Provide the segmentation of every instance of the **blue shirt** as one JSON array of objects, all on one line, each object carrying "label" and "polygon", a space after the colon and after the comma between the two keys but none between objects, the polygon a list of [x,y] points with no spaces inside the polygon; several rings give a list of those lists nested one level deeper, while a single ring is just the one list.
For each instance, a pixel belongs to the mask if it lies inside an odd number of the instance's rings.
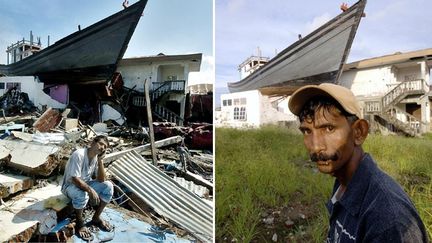
[{"label": "blue shirt", "polygon": [[337,200],[335,195],[340,183],[336,180],[333,191],[333,197],[326,205],[330,215],[330,226],[328,234],[327,242],[411,242],[415,243],[424,242],[428,242],[425,227],[420,218],[412,202],[399,184],[377,167],[376,163],[369,154],[365,154],[341,198]]}]

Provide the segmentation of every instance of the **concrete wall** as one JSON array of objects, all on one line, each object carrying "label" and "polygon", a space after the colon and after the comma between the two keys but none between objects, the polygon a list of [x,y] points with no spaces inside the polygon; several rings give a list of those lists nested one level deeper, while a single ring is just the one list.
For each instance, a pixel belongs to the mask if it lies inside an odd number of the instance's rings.
[{"label": "concrete wall", "polygon": [[261,124],[274,124],[279,122],[292,121],[296,121],[297,117],[289,111],[288,106],[288,101],[289,99],[287,98],[280,100],[277,99],[273,101],[272,102],[268,96],[262,96],[263,101],[261,104]]},{"label": "concrete wall", "polygon": [[[260,124],[260,118],[262,97],[257,89],[252,91],[238,92],[237,93],[223,94],[221,96],[221,111],[219,116],[220,120],[216,121],[221,125],[235,127],[258,127]],[[234,120],[234,107],[246,107],[246,120]],[[234,105],[234,99],[239,99],[244,97],[246,100],[246,105]],[[232,104],[229,106],[224,106],[223,101],[225,100],[231,100]]]},{"label": "concrete wall", "polygon": [[412,81],[424,78],[425,77],[422,77],[421,69],[419,64],[416,65],[411,67],[399,68],[397,70],[397,80],[402,82],[403,81]]},{"label": "concrete wall", "polygon": [[356,70],[358,69],[344,71],[341,76],[340,80],[340,84],[351,89],[356,96],[370,97],[375,96],[382,96],[401,82],[422,79],[429,81],[429,71],[421,69],[427,69],[424,62],[410,62],[405,64],[387,65],[378,67]]},{"label": "concrete wall", "polygon": [[186,80],[184,76],[184,67],[178,64],[179,65],[164,65],[159,67],[161,71],[162,72],[160,72],[162,80],[161,78],[160,82],[169,80],[169,76],[176,76],[176,80]]},{"label": "concrete wall", "polygon": [[136,90],[140,92],[144,92],[144,83],[145,79],[152,80],[152,81],[157,79],[156,78],[157,74],[155,74],[153,78],[152,76],[153,76],[152,70],[153,66],[148,64],[144,64],[142,65],[120,66],[118,67],[117,71],[120,72],[123,78],[125,88],[126,87],[131,88],[135,86],[135,90]]},{"label": "concrete wall", "polygon": [[340,84],[345,87],[351,89],[356,96],[370,97],[373,96],[381,96],[388,92],[393,85],[396,84],[396,77],[392,71],[390,66],[382,66],[384,67],[366,69],[358,70],[354,70],[344,71],[341,76],[340,80]]},{"label": "concrete wall", "polygon": [[[267,124],[276,124],[280,122],[293,121],[297,120],[296,116],[289,112],[288,107],[288,99],[283,99],[279,100],[262,95],[259,91],[255,90],[251,91],[247,91],[221,95],[221,110],[216,117],[216,125],[236,127],[258,127]],[[246,98],[246,116],[246,120],[234,120],[234,107],[242,107],[242,105],[234,105],[234,99],[239,99],[241,98]],[[232,100],[232,106],[224,106],[224,100],[228,100]]]},{"label": "concrete wall", "polygon": [[61,109],[65,108],[67,104],[63,104],[53,99],[48,95],[43,92],[44,83],[38,81],[32,76],[17,76],[15,77],[0,77],[0,83],[5,83],[5,89],[0,89],[0,95],[3,95],[7,91],[6,89],[7,83],[21,83],[21,92],[24,92],[28,94],[29,98],[38,108],[42,108],[42,105],[45,105],[49,107]]},{"label": "concrete wall", "polygon": [[187,85],[189,70],[184,67],[188,67],[185,61],[180,61],[174,62],[148,62],[140,64],[126,65],[125,64],[118,66],[117,71],[121,73],[126,87],[131,88],[136,85],[135,90],[140,92],[144,92],[144,80],[147,79],[153,82],[161,82],[169,80],[169,76],[176,76],[178,80],[185,80],[185,88]]}]

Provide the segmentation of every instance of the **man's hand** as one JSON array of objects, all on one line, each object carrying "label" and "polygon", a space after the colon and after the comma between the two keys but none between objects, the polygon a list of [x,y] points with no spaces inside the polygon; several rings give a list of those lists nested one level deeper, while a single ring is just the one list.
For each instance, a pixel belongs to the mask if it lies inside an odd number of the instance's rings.
[{"label": "man's hand", "polygon": [[101,152],[103,153],[98,154],[98,162],[102,162],[106,154],[106,151]]},{"label": "man's hand", "polygon": [[90,199],[90,201],[95,203],[95,205],[99,205],[100,201],[99,196],[93,188],[90,187],[89,186],[87,191],[89,195]]},{"label": "man's hand", "polygon": [[86,192],[89,194],[89,197],[91,201],[96,203],[96,205],[99,204],[100,201],[99,196],[93,188],[92,188],[85,182],[80,178],[76,177],[72,177],[72,181],[77,187]]}]

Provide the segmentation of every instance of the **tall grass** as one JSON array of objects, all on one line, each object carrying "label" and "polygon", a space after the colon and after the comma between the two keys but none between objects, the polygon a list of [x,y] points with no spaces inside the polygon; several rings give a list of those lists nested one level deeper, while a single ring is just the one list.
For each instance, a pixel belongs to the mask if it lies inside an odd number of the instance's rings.
[{"label": "tall grass", "polygon": [[[216,241],[230,240],[234,239],[243,242],[260,239],[257,237],[264,234],[259,228],[260,215],[265,209],[293,203],[301,203],[313,207],[314,215],[308,219],[306,226],[307,239],[317,242],[325,241],[328,221],[327,212],[323,204],[329,199],[334,179],[329,176],[316,172],[305,163],[308,159],[301,135],[285,128],[269,126],[254,130],[241,130],[221,128],[216,130]],[[364,149],[372,155],[378,163],[380,167],[401,183],[414,202],[428,230],[429,235],[432,239],[432,187],[431,183],[432,171],[432,136],[424,138],[412,138],[372,135],[366,141]]]},{"label": "tall grass", "polygon": [[[277,127],[265,127],[258,130],[244,130],[218,129],[216,133],[216,236],[221,240],[225,237],[235,238],[242,241],[252,235],[263,234],[257,228],[260,212],[264,208],[286,205],[292,200],[296,191],[296,198],[299,194],[303,197],[294,199],[307,203],[317,199],[324,202],[330,193],[332,182],[331,178],[315,173],[311,169],[302,166],[307,159],[307,154],[302,145],[302,136],[289,130]],[[248,221],[243,218],[244,212],[250,212]],[[243,234],[249,229],[257,230],[253,233]]]}]

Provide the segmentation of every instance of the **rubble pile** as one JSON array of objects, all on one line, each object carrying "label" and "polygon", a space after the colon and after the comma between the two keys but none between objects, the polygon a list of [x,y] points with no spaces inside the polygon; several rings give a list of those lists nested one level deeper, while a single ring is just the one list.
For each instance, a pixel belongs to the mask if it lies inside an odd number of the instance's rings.
[{"label": "rubble pile", "polygon": [[[78,117],[72,117],[77,113],[70,109],[60,110],[48,108],[42,112],[37,110],[26,101],[25,94],[11,91],[0,98],[1,105],[15,108],[3,109],[3,118],[0,118],[0,200],[0,220],[4,226],[0,231],[0,241],[65,241],[74,235],[74,217],[71,203],[60,191],[60,183],[68,158],[74,150],[87,146],[95,135],[103,134],[107,136],[110,145],[104,160],[108,177],[115,183],[115,194],[109,208],[115,211],[133,215],[150,224],[163,230],[167,228],[176,233],[201,241],[211,241],[213,236],[205,236],[208,229],[206,225],[198,229],[192,227],[196,222],[190,223],[191,218],[204,222],[212,217],[213,192],[212,124],[190,124],[189,128],[166,122],[153,123],[155,132],[157,153],[157,161],[152,161],[149,129],[145,127],[132,127],[109,120],[92,124],[83,125]],[[184,196],[180,201],[187,206],[191,202],[197,210],[196,215],[189,218],[175,217],[176,212],[167,213],[166,205],[170,200],[160,198],[158,203],[153,202],[140,192],[150,188],[161,193],[155,195],[162,197],[168,191],[182,192]],[[127,183],[137,176],[132,172],[123,174],[119,171],[132,169],[132,166],[148,169],[145,176],[141,174],[137,177],[137,183]],[[163,178],[154,181],[152,177]]]}]

